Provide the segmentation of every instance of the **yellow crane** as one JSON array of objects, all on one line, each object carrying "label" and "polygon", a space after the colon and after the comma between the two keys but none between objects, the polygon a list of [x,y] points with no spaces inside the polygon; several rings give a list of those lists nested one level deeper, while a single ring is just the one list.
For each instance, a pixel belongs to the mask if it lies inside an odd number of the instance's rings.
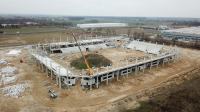
[{"label": "yellow crane", "polygon": [[94,72],[92,68],[90,67],[88,62],[85,56],[81,50],[80,45],[77,40],[75,34],[73,32],[71,33],[79,49],[82,56],[87,67],[87,74],[90,76],[94,74]]}]

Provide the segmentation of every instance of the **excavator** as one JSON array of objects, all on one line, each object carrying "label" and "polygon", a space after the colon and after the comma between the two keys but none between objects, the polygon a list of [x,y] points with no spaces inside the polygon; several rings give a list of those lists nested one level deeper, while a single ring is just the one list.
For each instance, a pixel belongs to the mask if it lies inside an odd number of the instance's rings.
[{"label": "excavator", "polygon": [[94,72],[92,68],[90,67],[88,62],[85,56],[81,50],[80,44],[79,44],[75,35],[72,31],[71,34],[73,37],[77,45],[82,56],[87,67],[87,75],[89,75],[90,76],[94,74]]}]

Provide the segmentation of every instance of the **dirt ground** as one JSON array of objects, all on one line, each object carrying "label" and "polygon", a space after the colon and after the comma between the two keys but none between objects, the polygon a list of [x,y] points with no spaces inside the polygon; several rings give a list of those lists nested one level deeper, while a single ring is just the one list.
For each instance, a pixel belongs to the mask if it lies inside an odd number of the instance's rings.
[{"label": "dirt ground", "polygon": [[[92,53],[96,53],[100,55],[102,55],[108,59],[112,62],[112,66],[111,64],[110,68],[114,68],[125,65],[133,63],[135,63],[135,61],[127,63],[127,59],[131,58],[142,57],[146,55],[144,52],[136,51],[128,49],[118,48],[109,48],[107,49],[103,49],[95,51],[90,52],[86,52],[83,54]],[[76,74],[81,74],[81,70],[76,69],[70,66],[71,61],[77,59],[81,57],[81,54],[79,53],[75,53],[73,54],[51,54],[51,58],[54,60],[58,63],[65,67],[66,67]],[[98,67],[98,72],[99,72],[107,70],[107,68],[105,67],[100,67],[99,69]],[[94,69],[94,72],[97,72],[97,69]]]},{"label": "dirt ground", "polygon": [[[42,73],[36,65],[31,59],[26,48],[22,47],[22,53],[18,56],[14,57],[10,57],[5,54],[10,50],[8,49],[16,49],[16,47],[12,48],[4,48],[0,50],[0,58],[5,59],[19,70],[18,74],[18,79],[14,84],[25,81],[28,81],[31,87],[24,92],[21,97],[17,98],[8,97],[1,93],[0,94],[0,112],[53,112],[93,112],[97,111],[102,112],[112,111],[114,112],[119,111],[124,108],[137,107],[138,105],[137,100],[132,99],[128,102],[124,101],[123,103],[127,106],[122,108],[113,104],[118,101],[130,95],[134,96],[139,92],[143,91],[146,89],[151,88],[158,85],[165,80],[177,74],[196,66],[198,64],[200,64],[200,51],[187,49],[181,49],[182,54],[179,60],[174,63],[166,64],[168,65],[158,67],[151,70],[145,70],[145,72],[131,75],[128,77],[120,77],[120,81],[112,80],[107,87],[106,84],[101,84],[99,89],[94,89],[91,91],[83,91],[79,86],[75,86],[69,89],[59,89],[55,82],[48,77],[46,73]],[[58,98],[53,100],[49,98],[48,93],[49,88],[53,89],[59,94]],[[24,63],[20,63],[20,59],[24,59]],[[113,60],[118,60],[116,59],[114,57]],[[107,57],[113,57],[108,55]]]}]

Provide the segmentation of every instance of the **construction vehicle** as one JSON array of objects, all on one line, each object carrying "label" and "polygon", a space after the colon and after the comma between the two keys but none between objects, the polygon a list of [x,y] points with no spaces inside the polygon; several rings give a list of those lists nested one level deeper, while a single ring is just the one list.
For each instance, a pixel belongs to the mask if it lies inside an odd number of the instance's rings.
[{"label": "construction vehicle", "polygon": [[58,95],[54,90],[50,89],[49,89],[48,94],[49,92],[49,97],[52,99],[54,99],[58,97]]},{"label": "construction vehicle", "polygon": [[92,74],[93,76],[94,72],[92,68],[90,67],[88,62],[85,56],[81,50],[80,45],[77,40],[76,37],[73,32],[71,33],[79,49],[82,56],[87,67],[87,75],[91,76]]}]

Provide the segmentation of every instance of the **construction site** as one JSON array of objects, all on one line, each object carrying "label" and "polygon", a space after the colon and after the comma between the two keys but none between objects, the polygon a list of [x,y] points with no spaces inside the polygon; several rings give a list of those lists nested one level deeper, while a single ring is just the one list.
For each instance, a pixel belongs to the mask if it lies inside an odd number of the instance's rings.
[{"label": "construction site", "polygon": [[200,0],[97,0],[0,0],[0,112],[199,112],[200,110],[200,6]]},{"label": "construction site", "polygon": [[[75,42],[63,42],[44,44],[40,44],[33,46],[30,52],[37,65],[42,70],[40,71],[46,72],[47,76],[56,81],[56,84],[61,88],[65,86],[68,88],[77,85],[78,81],[80,82],[82,88],[90,88],[91,91],[93,87],[99,88],[101,83],[105,83],[108,85],[111,80],[118,80],[123,77],[127,77],[131,74],[136,74],[141,71],[143,72],[147,69],[151,69],[153,67],[157,67],[160,65],[165,65],[166,63],[175,62],[179,56],[179,52],[177,48],[173,47],[167,47],[163,45],[159,45],[155,43],[151,43],[143,42],[135,40],[130,40],[130,38],[123,36],[117,37],[93,37],[89,40],[78,40]],[[86,60],[85,54],[97,54],[90,58],[94,58],[98,55],[102,55],[112,62],[105,65],[99,67],[93,66]],[[76,59],[82,57],[84,64],[88,67],[85,69],[77,69],[69,64]],[[97,61],[96,59],[97,63],[102,63]]]},{"label": "construction site", "polygon": [[[25,112],[27,111],[32,112],[40,111],[45,112],[96,112],[124,112],[121,110],[133,109],[140,106],[140,101],[146,101],[154,95],[160,93],[160,91],[170,87],[170,85],[180,85],[183,81],[191,79],[193,76],[193,72],[197,73],[199,71],[200,55],[200,51],[175,46],[142,41],[143,40],[136,40],[126,35],[106,36],[91,36],[78,34],[74,32],[69,32],[69,34],[58,41],[50,40],[48,42],[42,41],[40,43],[14,47],[2,47],[0,50],[1,55],[0,58],[0,112],[14,112],[18,111]],[[91,27],[91,23],[90,25],[78,25],[81,27]],[[96,24],[95,27],[103,27],[102,25]],[[124,24],[114,24],[113,28],[117,25],[126,25]],[[113,24],[105,24],[109,26]]]}]

